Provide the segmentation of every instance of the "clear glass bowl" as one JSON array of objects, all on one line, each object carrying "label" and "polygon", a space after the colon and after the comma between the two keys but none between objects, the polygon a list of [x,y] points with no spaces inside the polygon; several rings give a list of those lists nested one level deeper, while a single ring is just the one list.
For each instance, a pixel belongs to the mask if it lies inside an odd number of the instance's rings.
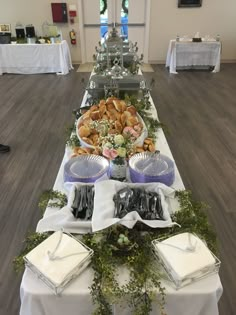
[{"label": "clear glass bowl", "polygon": [[83,155],[76,157],[72,158],[65,164],[64,169],[64,181],[67,182],[85,182],[87,183],[94,182],[102,176],[106,174],[108,174],[109,168],[109,163],[107,159],[103,157],[97,155],[93,155],[87,154],[89,155]]},{"label": "clear glass bowl", "polygon": [[175,178],[175,173],[174,162],[168,157],[158,152],[153,153],[149,152],[143,152],[134,155],[130,158],[129,163],[129,168],[131,181],[134,182],[144,183],[151,182],[160,182],[170,187],[173,183]]}]

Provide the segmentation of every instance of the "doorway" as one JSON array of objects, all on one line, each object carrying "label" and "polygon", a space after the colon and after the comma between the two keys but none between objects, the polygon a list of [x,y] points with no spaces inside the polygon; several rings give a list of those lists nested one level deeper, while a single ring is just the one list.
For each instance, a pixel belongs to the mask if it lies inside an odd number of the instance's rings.
[{"label": "doorway", "polygon": [[137,42],[139,48],[138,53],[139,55],[144,54],[144,62],[148,62],[149,33],[150,7],[150,0],[78,0],[80,26],[81,52],[82,63],[93,62],[93,56],[95,53],[95,48],[101,39],[107,36],[114,25],[126,39],[130,40],[134,43]]}]

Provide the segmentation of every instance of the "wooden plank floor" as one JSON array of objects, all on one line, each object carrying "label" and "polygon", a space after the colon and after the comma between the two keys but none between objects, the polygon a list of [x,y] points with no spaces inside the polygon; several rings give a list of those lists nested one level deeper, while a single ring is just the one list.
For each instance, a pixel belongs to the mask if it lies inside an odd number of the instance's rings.
[{"label": "wooden plank floor", "polygon": [[[12,148],[11,154],[0,154],[0,248],[1,252],[0,285],[0,315],[16,315],[19,311],[19,291],[21,276],[16,276],[12,269],[11,262],[21,246],[22,241],[28,231],[34,231],[41,214],[37,207],[38,198],[44,190],[52,187],[64,153],[64,144],[65,126],[73,123],[72,109],[78,108],[85,90],[80,78],[88,79],[88,74],[72,71],[68,76],[57,76],[53,74],[39,75],[0,75],[0,143],[10,144]],[[164,66],[154,65],[155,73],[144,73],[147,79],[155,78],[156,85],[152,93],[160,118],[169,127],[171,134],[168,141],[186,187],[192,190],[196,198],[203,200],[211,206],[208,215],[218,234],[221,254],[222,265],[220,273],[225,292],[220,302],[220,315],[235,315],[234,302],[236,298],[236,283],[233,278],[236,267],[236,217],[236,196],[235,192],[236,176],[236,65],[225,64],[218,75],[203,71],[185,71],[175,75],[170,75]]]}]

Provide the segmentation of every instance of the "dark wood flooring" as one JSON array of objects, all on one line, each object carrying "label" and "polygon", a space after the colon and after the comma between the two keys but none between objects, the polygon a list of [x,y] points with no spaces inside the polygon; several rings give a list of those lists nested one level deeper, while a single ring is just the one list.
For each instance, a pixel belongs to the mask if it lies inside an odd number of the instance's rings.
[{"label": "dark wood flooring", "polygon": [[[0,315],[16,315],[19,311],[19,291],[21,275],[16,276],[12,268],[11,261],[18,252],[28,231],[34,231],[41,214],[37,207],[38,198],[44,190],[52,187],[64,153],[65,126],[73,122],[72,110],[79,107],[85,89],[81,82],[82,78],[88,79],[88,74],[73,72],[66,76],[57,76],[53,74],[37,75],[0,75],[0,143],[10,144],[13,150],[8,154],[0,154],[0,248],[1,252],[0,285]],[[236,285],[235,277],[236,263],[236,124],[236,64],[223,64],[220,73],[214,74],[204,71],[183,71],[176,75],[170,75],[163,65],[154,65],[155,73],[144,73],[147,79],[155,78],[156,85],[152,93],[160,118],[169,128],[171,133],[167,138],[186,187],[194,192],[195,197],[208,203],[211,207],[208,212],[209,219],[216,229],[219,240],[222,264],[220,274],[224,289],[223,295],[219,304],[221,315],[235,315]]]}]

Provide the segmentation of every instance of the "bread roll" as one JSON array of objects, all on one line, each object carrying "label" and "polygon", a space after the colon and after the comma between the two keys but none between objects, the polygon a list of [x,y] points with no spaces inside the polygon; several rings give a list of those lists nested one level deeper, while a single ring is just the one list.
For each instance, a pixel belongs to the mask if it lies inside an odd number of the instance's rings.
[{"label": "bread roll", "polygon": [[114,103],[115,108],[118,112],[122,112],[122,107],[123,109],[122,105],[119,100],[113,100],[113,105]]},{"label": "bread roll", "polygon": [[107,107],[107,111],[111,111],[116,109],[113,103],[109,103],[105,106]]},{"label": "bread roll", "polygon": [[131,106],[127,107],[126,111],[130,112],[132,114],[130,115],[134,115],[133,116],[137,114],[137,110],[136,109],[132,104]]},{"label": "bread roll", "polygon": [[101,104],[103,105],[99,105],[99,109],[100,117],[101,117],[105,114],[107,109],[105,104]]},{"label": "bread roll", "polygon": [[93,145],[93,144],[92,140],[86,137],[82,137],[82,140],[87,143],[91,145]]},{"label": "bread roll", "polygon": [[82,126],[78,129],[78,133],[81,138],[86,137],[88,137],[89,136],[91,132],[89,127],[87,126]]},{"label": "bread roll", "polygon": [[92,113],[94,111],[98,111],[98,109],[99,109],[97,105],[92,105],[90,108],[90,112]]},{"label": "bread roll", "polygon": [[121,100],[123,101],[120,101],[120,103],[122,107],[121,112],[123,113],[125,110],[126,112],[127,106],[125,102],[126,101]]},{"label": "bread roll", "polygon": [[91,119],[94,120],[99,120],[101,118],[100,113],[100,111],[98,110],[94,111],[92,111],[90,117],[91,115]]},{"label": "bread roll", "polygon": [[121,135],[123,128],[123,127],[121,123],[117,120],[115,122],[115,128]]},{"label": "bread roll", "polygon": [[128,117],[126,121],[126,125],[128,126],[132,126],[131,127],[135,125],[139,122],[137,117],[135,116],[130,116],[132,117]]}]

